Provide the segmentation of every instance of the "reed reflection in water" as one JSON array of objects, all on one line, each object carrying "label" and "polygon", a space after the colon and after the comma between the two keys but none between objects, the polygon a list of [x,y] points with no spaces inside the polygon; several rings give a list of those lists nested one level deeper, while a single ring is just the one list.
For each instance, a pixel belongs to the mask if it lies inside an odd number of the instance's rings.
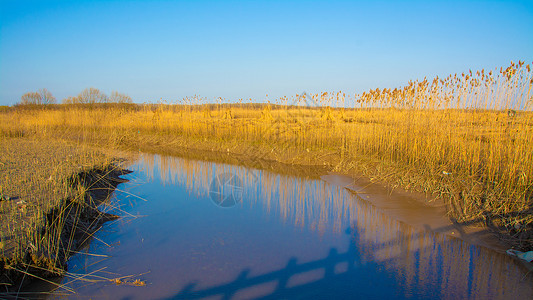
[{"label": "reed reflection in water", "polygon": [[461,240],[423,230],[416,229],[389,217],[361,198],[344,189],[321,180],[282,175],[265,171],[201,161],[196,161],[175,157],[143,154],[137,171],[146,173],[149,179],[159,178],[164,184],[185,186],[188,192],[200,196],[208,196],[211,184],[218,174],[229,172],[242,180],[242,202],[238,204],[246,208],[262,206],[268,218],[277,218],[285,224],[319,232],[321,235],[348,230],[357,249],[360,264],[376,264],[396,279],[403,288],[406,297],[417,295],[419,291],[431,291],[427,295],[443,298],[509,298],[529,299],[533,298],[532,279],[513,260],[505,255],[477,246],[469,245]]},{"label": "reed reflection in water", "polygon": [[[294,176],[236,166],[154,155],[143,154],[131,167],[134,173],[124,176],[132,180],[120,186],[109,212],[122,214],[123,218],[106,223],[83,252],[75,255],[69,262],[69,274],[78,274],[75,279],[66,277],[62,283],[77,292],[67,298],[130,299],[300,299],[304,298],[343,299],[347,298],[444,299],[533,299],[532,280],[510,257],[450,237],[415,228],[395,220],[364,200],[374,194],[370,193],[361,197],[348,190],[320,179]],[[240,199],[232,206],[223,206],[212,198],[213,183],[221,173],[235,176]],[[146,286],[136,287],[105,280],[129,275],[146,282]],[[59,289],[51,298],[62,298]],[[225,191],[216,195],[228,195]]]}]

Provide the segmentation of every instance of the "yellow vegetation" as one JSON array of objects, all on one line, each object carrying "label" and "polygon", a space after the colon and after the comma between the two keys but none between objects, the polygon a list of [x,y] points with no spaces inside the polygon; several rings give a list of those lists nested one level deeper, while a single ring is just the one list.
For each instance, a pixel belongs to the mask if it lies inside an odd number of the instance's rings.
[{"label": "yellow vegetation", "polygon": [[271,104],[220,104],[208,104],[188,98],[177,104],[155,104],[56,105],[31,108],[22,106],[0,112],[0,132],[3,136],[38,135],[124,148],[150,150],[165,149],[213,150],[258,157],[289,163],[326,164],[341,170],[351,170],[380,177],[395,185],[427,191],[446,199],[452,214],[465,220],[499,216],[500,224],[515,233],[531,225],[533,218],[531,212],[533,187],[533,115],[531,111],[533,75],[530,65],[519,62],[497,72],[479,71],[430,80],[414,81],[402,88],[371,90],[360,95],[348,96],[340,92],[284,97]]}]

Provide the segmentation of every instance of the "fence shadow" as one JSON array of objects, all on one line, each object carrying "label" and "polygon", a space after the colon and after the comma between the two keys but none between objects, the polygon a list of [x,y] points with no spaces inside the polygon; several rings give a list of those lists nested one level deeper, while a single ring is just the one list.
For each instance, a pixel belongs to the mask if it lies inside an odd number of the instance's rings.
[{"label": "fence shadow", "polygon": [[[376,244],[366,244],[357,228],[348,228],[345,232],[350,235],[350,242],[346,251],[340,251],[336,248],[330,248],[328,256],[312,261],[300,263],[297,257],[291,257],[283,268],[263,274],[253,275],[250,268],[243,269],[232,281],[218,285],[203,287],[196,280],[186,284],[180,291],[165,299],[243,299],[289,299],[318,298],[325,299],[363,297],[386,298],[407,298],[417,294],[424,297],[451,298],[462,297],[473,298],[500,297],[512,290],[519,294],[530,295],[531,289],[521,290],[518,286],[531,282],[532,276],[525,276],[521,278],[511,275],[502,279],[502,284],[494,286],[490,277],[510,267],[505,264],[494,264],[495,256],[503,255],[486,249],[479,250],[466,246],[462,240],[445,238],[435,247],[435,241],[441,234],[429,231],[406,232],[387,242]],[[385,272],[392,274],[387,278],[378,273]],[[420,245],[417,249],[412,248],[413,244]],[[388,252],[384,257],[379,257],[383,252]],[[395,251],[391,248],[400,248]]]},{"label": "fence shadow", "polygon": [[[166,299],[202,299],[217,296],[223,299],[231,299],[237,296],[246,298],[267,299],[283,299],[300,298],[305,295],[322,296],[330,295],[338,297],[339,290],[333,287],[341,288],[348,278],[352,283],[354,276],[361,276],[362,270],[361,255],[353,237],[347,250],[341,253],[335,248],[330,248],[329,254],[325,257],[314,261],[299,263],[297,257],[291,257],[284,268],[260,275],[250,276],[250,268],[243,269],[235,279],[228,283],[205,288],[197,288],[197,282],[189,283],[177,293]],[[351,233],[348,228],[347,233]]]}]

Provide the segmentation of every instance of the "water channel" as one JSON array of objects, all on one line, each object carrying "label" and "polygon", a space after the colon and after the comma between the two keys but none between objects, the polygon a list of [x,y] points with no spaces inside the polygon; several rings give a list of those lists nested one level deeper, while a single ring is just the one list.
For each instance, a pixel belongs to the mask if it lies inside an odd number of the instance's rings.
[{"label": "water channel", "polygon": [[64,277],[62,284],[74,290],[74,294],[61,287],[50,298],[93,299],[332,299],[359,298],[416,299],[533,299],[533,282],[520,265],[506,255],[447,235],[409,225],[392,217],[366,200],[362,195],[320,178],[291,176],[237,166],[165,156],[143,154],[129,168],[133,173],[123,176],[131,181],[121,185],[105,210],[120,215],[120,219],[105,224],[85,249],[69,261],[69,273],[78,275]]}]

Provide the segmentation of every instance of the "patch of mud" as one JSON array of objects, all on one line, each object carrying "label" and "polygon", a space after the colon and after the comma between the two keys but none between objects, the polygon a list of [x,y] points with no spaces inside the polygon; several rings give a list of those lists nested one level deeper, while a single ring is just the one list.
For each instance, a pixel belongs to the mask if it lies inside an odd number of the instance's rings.
[{"label": "patch of mud", "polygon": [[394,219],[409,225],[415,228],[443,234],[454,238],[458,238],[468,243],[485,247],[499,252],[504,253],[510,246],[501,241],[486,227],[472,226],[468,224],[464,224],[451,220],[447,215],[446,205],[441,201],[429,198],[425,194],[397,189],[392,190],[365,178],[354,178],[342,174],[331,173],[321,176],[321,179],[333,185],[340,186],[347,189],[361,200],[370,203]]}]

